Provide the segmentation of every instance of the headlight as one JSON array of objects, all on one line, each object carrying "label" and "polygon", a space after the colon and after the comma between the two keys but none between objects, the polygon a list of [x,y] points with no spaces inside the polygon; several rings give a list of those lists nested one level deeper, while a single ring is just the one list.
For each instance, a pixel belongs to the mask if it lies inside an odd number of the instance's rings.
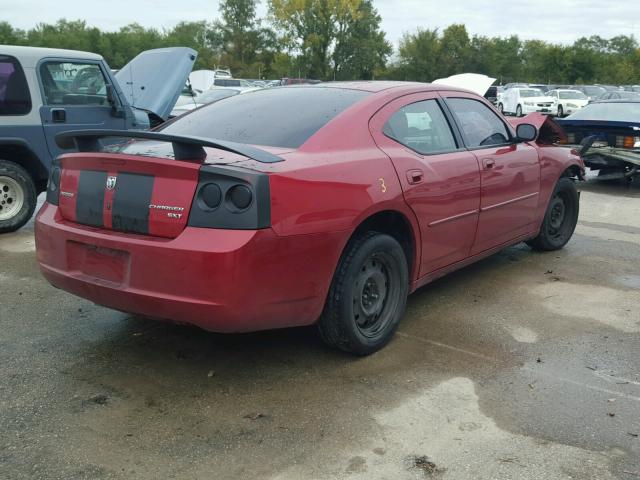
[{"label": "headlight", "polygon": [[527,106],[534,106],[534,103],[532,102],[526,102],[525,100],[524,105]]}]

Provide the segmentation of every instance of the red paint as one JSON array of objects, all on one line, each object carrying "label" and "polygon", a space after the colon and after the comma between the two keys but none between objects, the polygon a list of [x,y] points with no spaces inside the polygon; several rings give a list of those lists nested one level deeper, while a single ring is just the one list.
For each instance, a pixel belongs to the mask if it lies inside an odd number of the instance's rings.
[{"label": "red paint", "polygon": [[188,212],[195,191],[200,164],[166,159],[110,154],[72,154],[61,157],[63,171],[60,191],[76,192],[79,172],[86,169],[147,174],[155,177],[152,203],[185,207],[183,218],[169,218],[166,211],[150,210],[149,236],[127,234],[75,224],[75,196],[60,197],[59,208],[45,203],[36,220],[37,258],[44,275],[54,285],[105,306],[149,316],[191,323],[216,332],[247,331],[315,323],[320,315],[331,280],[343,249],[356,228],[374,213],[391,210],[404,216],[413,233],[412,289],[516,242],[536,236],[554,185],[563,172],[572,165],[583,168],[582,160],[569,149],[533,143],[453,152],[439,155],[421,155],[395,142],[380,131],[385,122],[398,108],[417,101],[454,95],[479,99],[474,94],[423,84],[384,82],[350,84],[350,88],[366,89],[375,93],[337,116],[297,150],[269,149],[286,159],[281,163],[263,164],[210,148],[206,162],[235,161],[234,165],[269,173],[271,200],[271,228],[253,231],[194,228],[187,226]]}]

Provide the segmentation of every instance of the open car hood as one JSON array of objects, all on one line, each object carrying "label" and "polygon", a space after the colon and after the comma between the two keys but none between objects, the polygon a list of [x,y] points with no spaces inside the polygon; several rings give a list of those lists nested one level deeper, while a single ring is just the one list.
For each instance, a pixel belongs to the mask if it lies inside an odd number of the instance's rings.
[{"label": "open car hood", "polygon": [[444,85],[469,90],[481,96],[483,96],[496,79],[481,74],[469,73],[463,73],[444,78],[437,79],[432,82],[434,84]]},{"label": "open car hood", "polygon": [[508,122],[516,129],[519,124],[530,124],[536,127],[538,134],[536,142],[543,144],[566,143],[566,134],[562,126],[561,126],[550,116],[535,112],[522,117],[507,117]]},{"label": "open car hood", "polygon": [[143,51],[114,75],[130,106],[152,113],[164,120],[167,119],[181,92],[193,67],[197,54],[195,50],[185,47],[173,47]]}]

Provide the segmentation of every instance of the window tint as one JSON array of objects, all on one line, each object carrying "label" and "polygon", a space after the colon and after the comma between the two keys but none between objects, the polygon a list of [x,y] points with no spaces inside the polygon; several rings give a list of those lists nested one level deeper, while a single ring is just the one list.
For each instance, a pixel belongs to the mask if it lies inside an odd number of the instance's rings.
[{"label": "window tint", "polygon": [[510,135],[505,125],[496,114],[488,107],[479,101],[463,98],[448,98],[447,103],[456,118],[462,132],[466,145],[470,148],[504,144],[509,141]]},{"label": "window tint", "polygon": [[178,117],[160,130],[168,134],[201,136],[207,138],[259,145],[292,148],[297,148],[327,123],[348,107],[367,96],[369,92],[355,90],[321,87],[285,87],[257,91],[231,97],[219,102],[211,104],[182,117]]},{"label": "window tint", "polygon": [[435,100],[427,100],[408,105],[400,109],[388,120],[383,129],[383,133],[404,145],[422,154],[430,154],[455,150],[457,147],[453,136],[444,114]]},{"label": "window tint", "polygon": [[214,80],[214,84],[215,86],[228,87],[238,87],[242,86],[241,80],[237,79],[216,79]]},{"label": "window tint", "polygon": [[0,55],[0,115],[25,115],[31,111],[31,100],[28,85],[23,71],[18,61],[12,57]]},{"label": "window tint", "polygon": [[44,104],[49,105],[108,105],[105,78],[99,66],[95,64],[68,62],[46,62],[41,67],[40,72],[44,93]]}]

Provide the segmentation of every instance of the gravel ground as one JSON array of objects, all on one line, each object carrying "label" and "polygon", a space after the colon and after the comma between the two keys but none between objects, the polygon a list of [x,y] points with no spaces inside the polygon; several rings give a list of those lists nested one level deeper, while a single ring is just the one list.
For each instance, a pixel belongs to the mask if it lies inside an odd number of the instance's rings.
[{"label": "gravel ground", "polygon": [[33,224],[0,240],[0,479],[333,479],[636,479],[640,476],[640,187],[589,182],[582,185],[582,211],[576,234],[564,251],[537,254],[520,244],[423,288],[410,297],[407,314],[394,341],[385,350],[367,358],[355,358],[324,348],[310,328],[242,335],[216,335],[191,328],[143,320],[98,306],[50,287],[39,274],[34,255]]}]

